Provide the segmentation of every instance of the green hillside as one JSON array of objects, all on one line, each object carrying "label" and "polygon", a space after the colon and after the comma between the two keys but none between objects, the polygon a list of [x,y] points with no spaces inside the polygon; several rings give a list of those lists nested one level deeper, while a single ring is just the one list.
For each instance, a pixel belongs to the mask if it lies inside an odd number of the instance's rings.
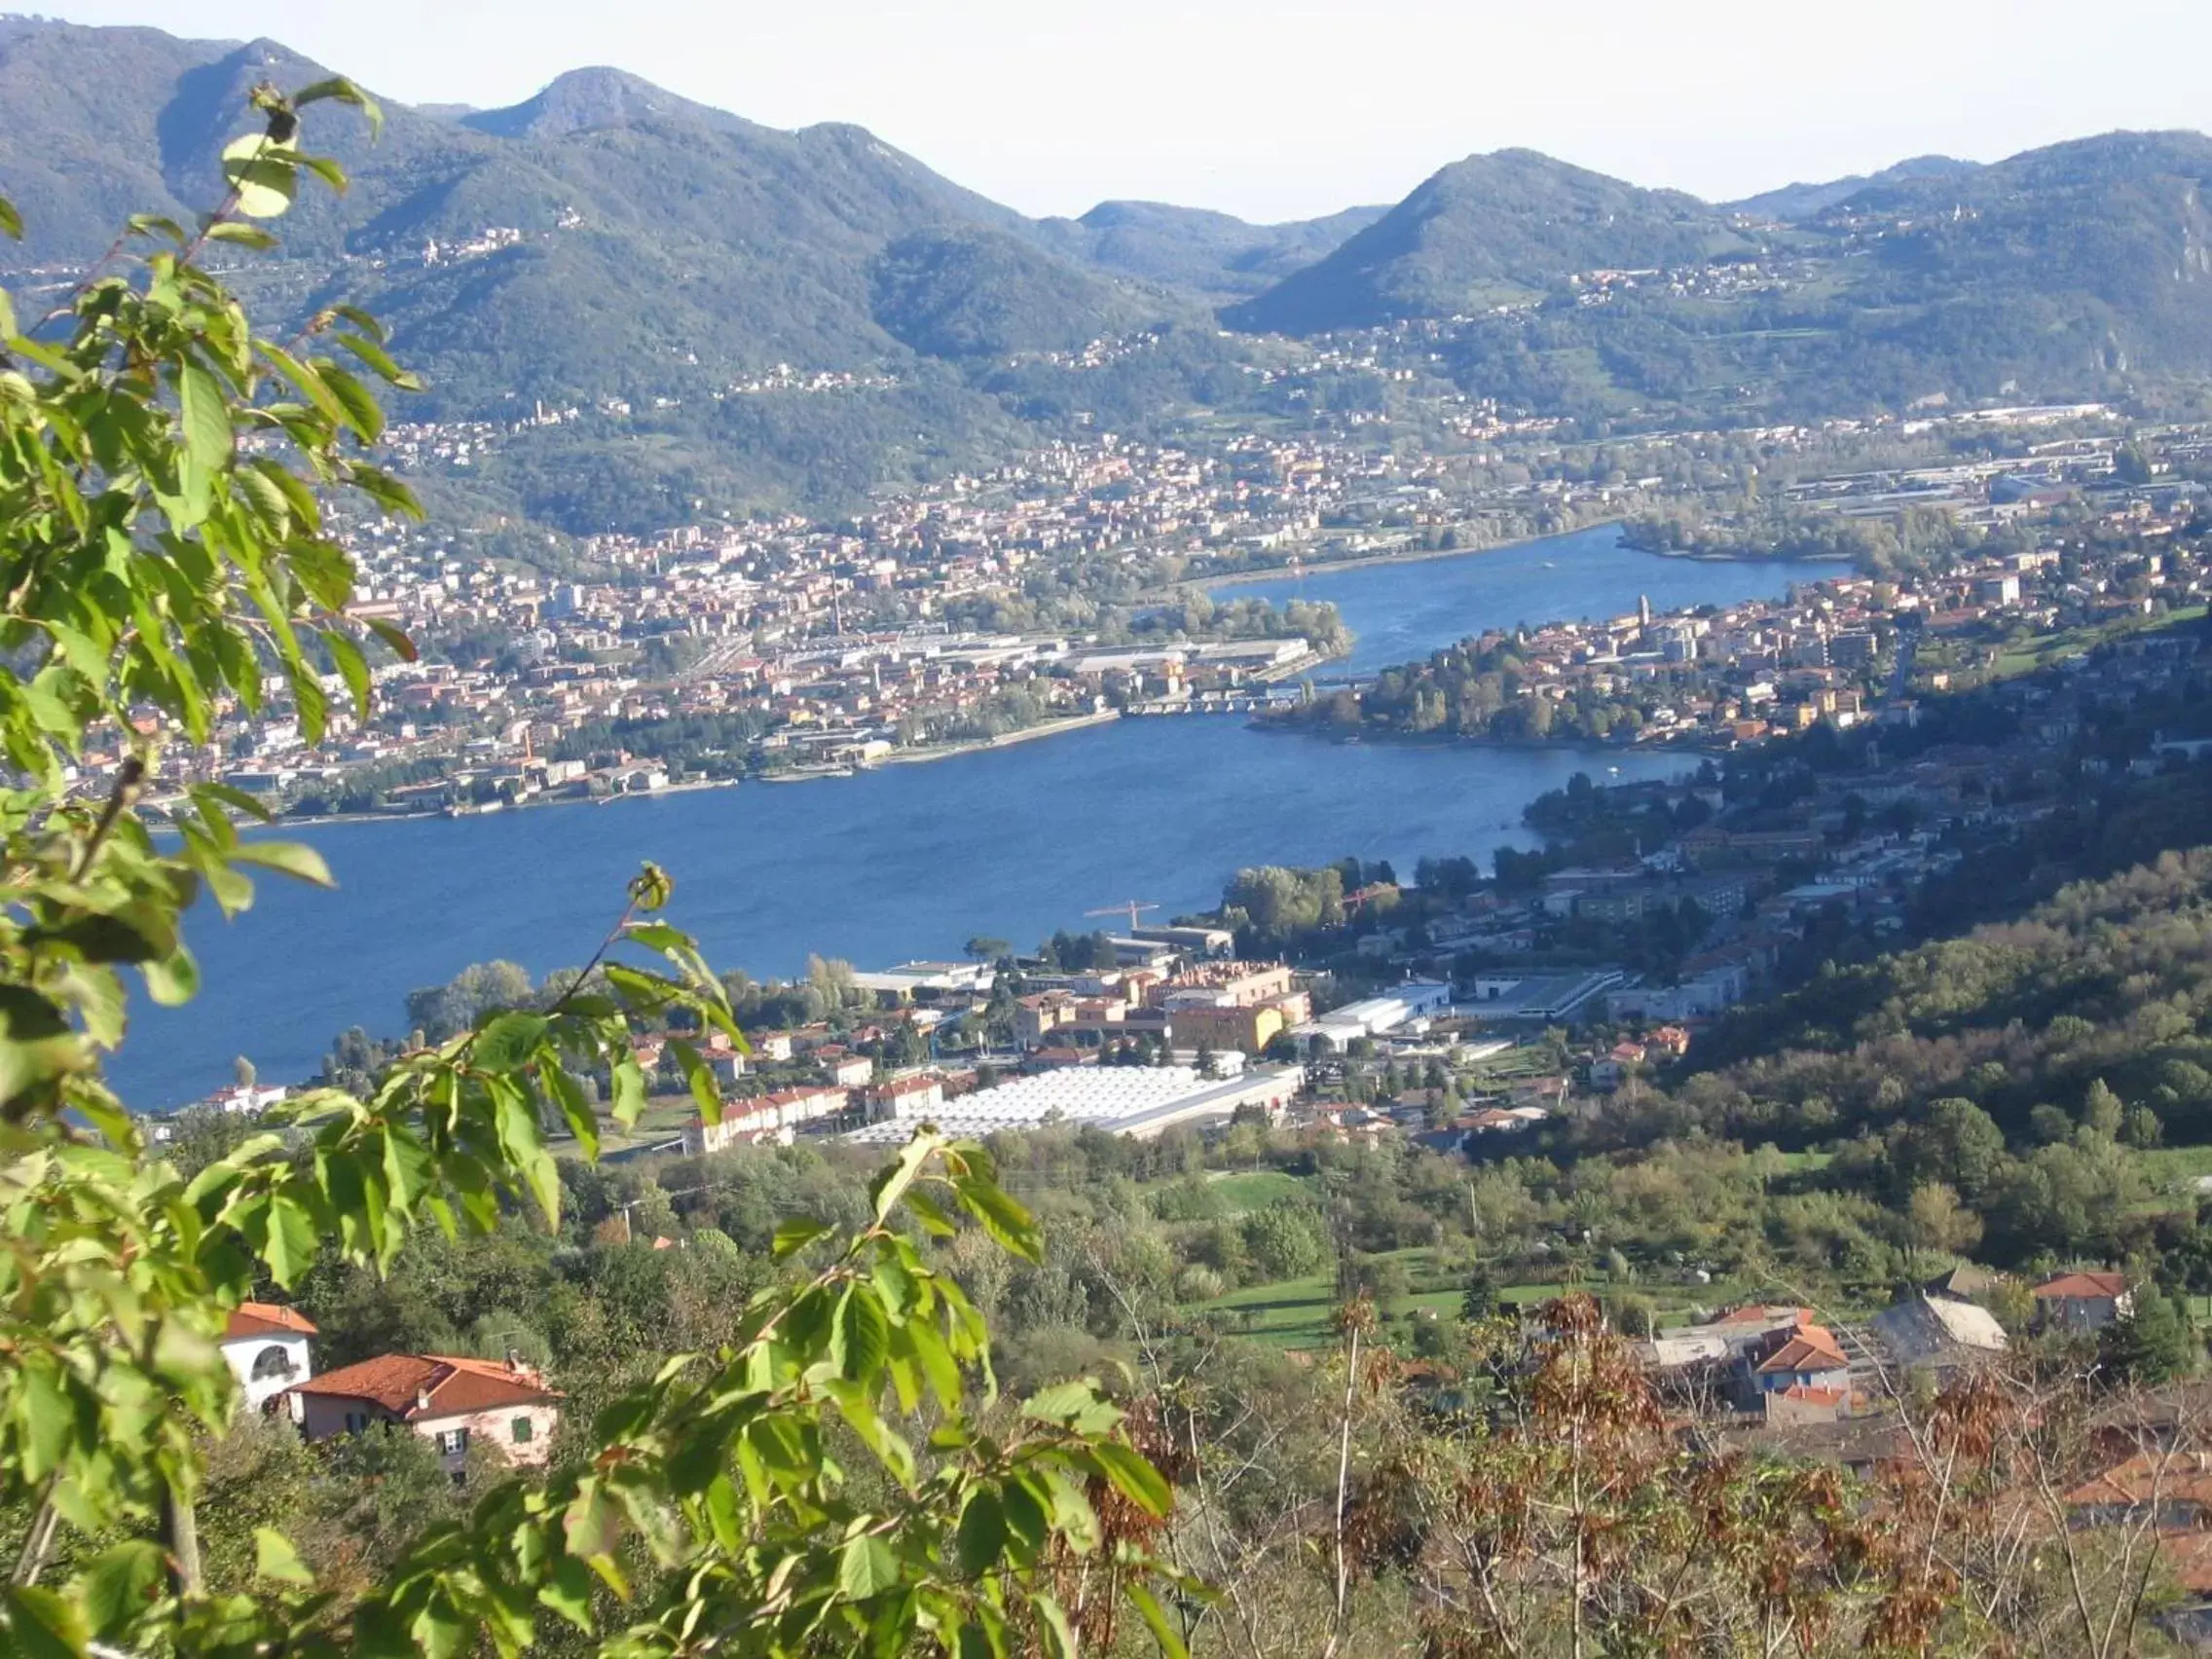
[{"label": "green hillside", "polygon": [[1749,250],[1753,244],[1729,227],[1719,210],[1680,193],[1641,189],[1523,149],[1465,159],[1437,172],[1389,212],[1325,257],[1229,313],[1237,326],[1297,334],[1470,313],[1507,302],[1536,298],[1573,273],[1599,269],[1679,265]]}]

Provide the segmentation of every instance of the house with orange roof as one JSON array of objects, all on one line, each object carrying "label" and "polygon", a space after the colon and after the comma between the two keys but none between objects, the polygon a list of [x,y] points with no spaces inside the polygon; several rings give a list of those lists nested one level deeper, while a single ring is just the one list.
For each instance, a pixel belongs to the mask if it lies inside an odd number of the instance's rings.
[{"label": "house with orange roof", "polygon": [[2132,1295],[2125,1274],[2117,1272],[2078,1271],[2059,1274],[2037,1285],[2033,1290],[2040,1324],[2075,1334],[2094,1333],[2132,1311]]},{"label": "house with orange roof", "polygon": [[1850,1392],[1850,1361],[1833,1333],[1806,1318],[1785,1329],[1769,1331],[1742,1350],[1742,1390],[1752,1397],[1783,1393],[1793,1388]]},{"label": "house with orange roof", "polygon": [[239,1381],[248,1409],[261,1410],[276,1396],[313,1375],[311,1341],[317,1333],[315,1326],[293,1308],[248,1301],[230,1312],[218,1347]]},{"label": "house with orange roof", "polygon": [[285,1394],[297,1403],[297,1419],[310,1442],[364,1431],[379,1424],[404,1425],[433,1442],[458,1480],[470,1445],[488,1445],[512,1465],[543,1465],[559,1421],[561,1396],[536,1370],[512,1357],[502,1362],[463,1356],[395,1353],[376,1356],[294,1384]]}]

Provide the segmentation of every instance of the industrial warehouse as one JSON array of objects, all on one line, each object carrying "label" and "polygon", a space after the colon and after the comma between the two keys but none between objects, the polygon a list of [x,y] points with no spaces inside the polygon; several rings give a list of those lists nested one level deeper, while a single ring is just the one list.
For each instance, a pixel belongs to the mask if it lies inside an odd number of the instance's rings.
[{"label": "industrial warehouse", "polygon": [[1063,1123],[1088,1125],[1111,1133],[1148,1139],[1173,1126],[1228,1120],[1240,1108],[1251,1108],[1278,1118],[1304,1083],[1302,1067],[1266,1068],[1224,1079],[1208,1078],[1193,1067],[1085,1066],[1056,1069],[982,1089],[943,1103],[868,1124],[846,1137],[856,1143],[902,1143],[925,1120],[955,1135],[976,1136]]}]

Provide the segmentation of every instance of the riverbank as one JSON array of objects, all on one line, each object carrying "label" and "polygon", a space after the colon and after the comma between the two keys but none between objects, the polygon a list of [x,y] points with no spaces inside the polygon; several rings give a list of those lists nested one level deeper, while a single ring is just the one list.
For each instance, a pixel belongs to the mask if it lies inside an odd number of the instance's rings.
[{"label": "riverbank", "polygon": [[1209,591],[1225,587],[1261,584],[1374,568],[1477,557],[1522,549],[1530,545],[1626,523],[1624,517],[1615,516],[1593,520],[1566,531],[1554,531],[1475,547],[1431,548],[1423,547],[1348,558],[1316,561],[1187,579],[1149,597],[1161,598],[1188,587]]},{"label": "riverbank", "polygon": [[989,752],[1116,721],[1122,718],[1120,710],[1109,710],[1046,721],[989,738],[969,740],[955,744],[936,745],[896,753],[875,763],[883,766],[926,763],[958,756]]},{"label": "riverbank", "polygon": [[601,795],[542,796],[461,810],[445,807],[387,812],[309,814],[277,813],[272,823],[289,828],[416,822],[426,820],[479,818],[542,808],[610,805],[620,801],[659,799],[679,794],[737,787],[741,779],[694,779],[668,785],[658,790]]},{"label": "riverbank", "polygon": [[1554,753],[1687,756],[1722,759],[1729,751],[1713,743],[1667,740],[1626,744],[1567,738],[1522,739],[1437,732],[1408,732],[1385,729],[1337,730],[1294,718],[1261,715],[1246,721],[1247,728],[1255,732],[1300,736],[1343,747],[1383,746],[1419,749],[1467,749],[1498,753],[1541,755]]}]

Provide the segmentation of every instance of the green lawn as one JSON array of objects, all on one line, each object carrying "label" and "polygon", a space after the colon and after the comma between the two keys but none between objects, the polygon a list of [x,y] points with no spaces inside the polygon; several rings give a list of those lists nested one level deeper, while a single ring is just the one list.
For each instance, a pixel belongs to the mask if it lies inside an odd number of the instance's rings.
[{"label": "green lawn", "polygon": [[2164,1191],[2189,1190],[2198,1177],[2212,1175],[2212,1146],[2186,1146],[2143,1151],[2136,1154],[2137,1163],[2153,1186]]},{"label": "green lawn", "polygon": [[[1193,1310],[1229,1314],[1230,1328],[1275,1346],[1297,1349],[1328,1346],[1334,1340],[1330,1325],[1336,1309],[1334,1273],[1244,1287],[1196,1307]],[[1388,1254],[1405,1267],[1411,1289],[1382,1311],[1394,1321],[1412,1312],[1433,1312],[1440,1318],[1456,1318],[1463,1292],[1434,1249],[1416,1247]],[[1672,1285],[1634,1288],[1652,1299],[1664,1316],[1697,1302],[1715,1307],[1726,1289],[1718,1285],[1690,1289]],[[1499,1287],[1500,1301],[1517,1305],[1553,1299],[1563,1293],[1559,1283],[1526,1283]]]},{"label": "green lawn", "polygon": [[1246,1172],[1216,1172],[1208,1176],[1208,1183],[1234,1215],[1266,1208],[1281,1199],[1294,1198],[1309,1190],[1311,1178],[1292,1175],[1282,1171],[1262,1170]]},{"label": "green lawn", "polygon": [[2134,634],[2174,626],[2203,617],[2205,607],[2179,608],[2159,617],[2127,617],[2109,622],[2032,636],[2000,649],[1991,669],[1991,678],[2001,680],[2031,673],[2063,659],[2082,654],[2101,644]]}]

